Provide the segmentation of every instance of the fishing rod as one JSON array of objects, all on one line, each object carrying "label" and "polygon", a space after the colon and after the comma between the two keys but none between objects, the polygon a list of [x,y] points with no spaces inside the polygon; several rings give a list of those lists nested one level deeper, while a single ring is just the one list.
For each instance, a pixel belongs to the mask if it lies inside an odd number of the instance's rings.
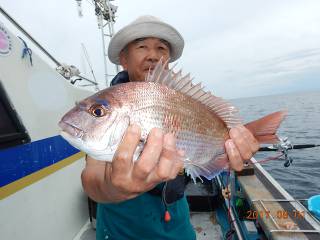
[{"label": "fishing rod", "polygon": [[261,152],[277,151],[281,151],[293,149],[300,149],[309,148],[320,147],[320,145],[318,144],[299,144],[293,145],[288,139],[288,137],[283,137],[285,138],[279,138],[279,143],[271,145],[271,146],[264,147],[260,147],[258,151]]},{"label": "fishing rod", "polygon": [[287,137],[283,138],[281,138],[279,139],[279,143],[275,144],[272,145],[267,147],[263,147],[259,148],[259,152],[268,152],[272,151],[277,152],[275,151],[280,152],[282,153],[282,157],[280,157],[280,159],[284,159],[285,161],[283,165],[286,167],[289,167],[293,161],[293,158],[289,156],[288,155],[288,151],[292,149],[302,149],[309,148],[320,147],[320,145],[318,144],[298,144],[294,145],[289,141]]},{"label": "fishing rod", "polygon": [[[293,149],[303,149],[310,148],[319,147],[320,145],[316,144],[296,144],[298,145],[293,145],[289,148],[288,149],[288,150]],[[260,147],[258,151],[279,151],[279,148],[278,148],[273,145],[272,146],[264,147]]]}]

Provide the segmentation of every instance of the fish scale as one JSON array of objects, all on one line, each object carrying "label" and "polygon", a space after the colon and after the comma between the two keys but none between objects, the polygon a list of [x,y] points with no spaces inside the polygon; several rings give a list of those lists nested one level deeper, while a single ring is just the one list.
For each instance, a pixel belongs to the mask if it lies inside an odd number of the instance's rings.
[{"label": "fish scale", "polygon": [[[195,167],[204,165],[209,161],[224,153],[224,142],[228,137],[228,129],[225,123],[219,118],[207,109],[203,107],[200,103],[181,93],[175,91],[165,86],[150,82],[132,82],[116,86],[119,90],[115,91],[121,95],[114,94],[115,99],[120,99],[120,105],[129,107],[132,106],[132,110],[128,114],[131,122],[137,123],[142,129],[142,136],[147,136],[151,129],[155,127],[163,129],[166,132],[173,132],[177,139],[177,146],[185,151],[188,160],[189,168],[193,166]],[[123,93],[127,94],[123,98]]]}]

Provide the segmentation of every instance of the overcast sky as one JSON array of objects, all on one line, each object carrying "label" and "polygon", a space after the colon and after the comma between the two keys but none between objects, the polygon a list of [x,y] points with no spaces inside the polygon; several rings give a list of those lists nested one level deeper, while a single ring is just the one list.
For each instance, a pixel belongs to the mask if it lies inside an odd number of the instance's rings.
[{"label": "overcast sky", "polygon": [[[178,67],[183,69],[185,73],[190,72],[195,78],[196,82],[203,82],[206,87],[217,95],[227,98],[232,98],[256,96],[307,90],[320,90],[320,0],[270,0],[266,1],[258,0],[210,0],[194,1],[172,0],[153,1],[147,0],[114,0],[113,4],[118,6],[117,19],[115,30],[119,29],[139,16],[147,14],[154,15],[171,24],[178,29],[185,39],[186,44],[182,58],[178,62]],[[22,1],[0,0],[0,5],[14,18],[60,62],[76,65],[87,77],[92,78],[82,50],[81,43],[85,45],[96,76],[104,88],[104,74],[101,37],[97,24],[93,6],[90,0],[82,0],[83,18],[78,17],[76,0],[53,0],[49,1],[37,0]],[[9,26],[5,19],[1,16],[0,21]]]}]

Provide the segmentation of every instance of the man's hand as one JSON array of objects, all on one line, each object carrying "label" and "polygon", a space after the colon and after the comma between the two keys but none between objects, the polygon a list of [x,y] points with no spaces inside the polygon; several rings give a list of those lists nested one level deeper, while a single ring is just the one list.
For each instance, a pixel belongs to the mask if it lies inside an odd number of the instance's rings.
[{"label": "man's hand", "polygon": [[[97,201],[112,202],[117,202],[133,198],[140,194],[149,190],[161,182],[174,179],[183,167],[183,162],[181,161],[182,153],[176,150],[176,142],[175,137],[171,134],[163,134],[160,129],[152,129],[149,135],[143,151],[137,161],[133,163],[133,156],[141,138],[140,128],[136,125],[132,125],[127,130],[122,141],[117,150],[111,163],[107,163],[103,166],[95,167],[93,172],[89,170],[88,161],[91,161],[91,167],[97,161],[88,157],[86,169],[83,171],[82,180],[84,188],[91,198]],[[96,177],[90,176],[96,173]],[[103,174],[102,176],[101,170],[103,168]]]},{"label": "man's hand", "polygon": [[249,160],[259,149],[259,144],[252,134],[248,129],[241,125],[234,128],[230,129],[229,133],[230,139],[227,140],[225,144],[226,151],[229,159],[230,165],[231,168],[237,171],[241,171],[243,168],[243,164],[244,162]]}]

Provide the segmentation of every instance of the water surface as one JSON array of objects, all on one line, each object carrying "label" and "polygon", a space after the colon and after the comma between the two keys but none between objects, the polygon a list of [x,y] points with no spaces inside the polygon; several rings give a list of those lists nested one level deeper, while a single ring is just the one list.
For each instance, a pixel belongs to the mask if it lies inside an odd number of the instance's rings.
[{"label": "water surface", "polygon": [[[280,137],[288,137],[292,144],[320,144],[320,90],[313,92],[305,92],[280,95],[266,96],[231,100],[239,108],[241,116],[246,122],[254,120],[272,112],[284,109],[288,110],[288,116],[282,124],[278,132]],[[294,159],[292,165],[286,169],[283,165],[283,161],[271,161],[263,165],[280,184],[291,194],[296,198],[303,199],[308,198],[313,195],[320,194],[320,147],[300,150],[290,150],[290,156]],[[274,156],[274,152],[259,153],[255,156],[257,160],[265,158],[267,156]]]}]

